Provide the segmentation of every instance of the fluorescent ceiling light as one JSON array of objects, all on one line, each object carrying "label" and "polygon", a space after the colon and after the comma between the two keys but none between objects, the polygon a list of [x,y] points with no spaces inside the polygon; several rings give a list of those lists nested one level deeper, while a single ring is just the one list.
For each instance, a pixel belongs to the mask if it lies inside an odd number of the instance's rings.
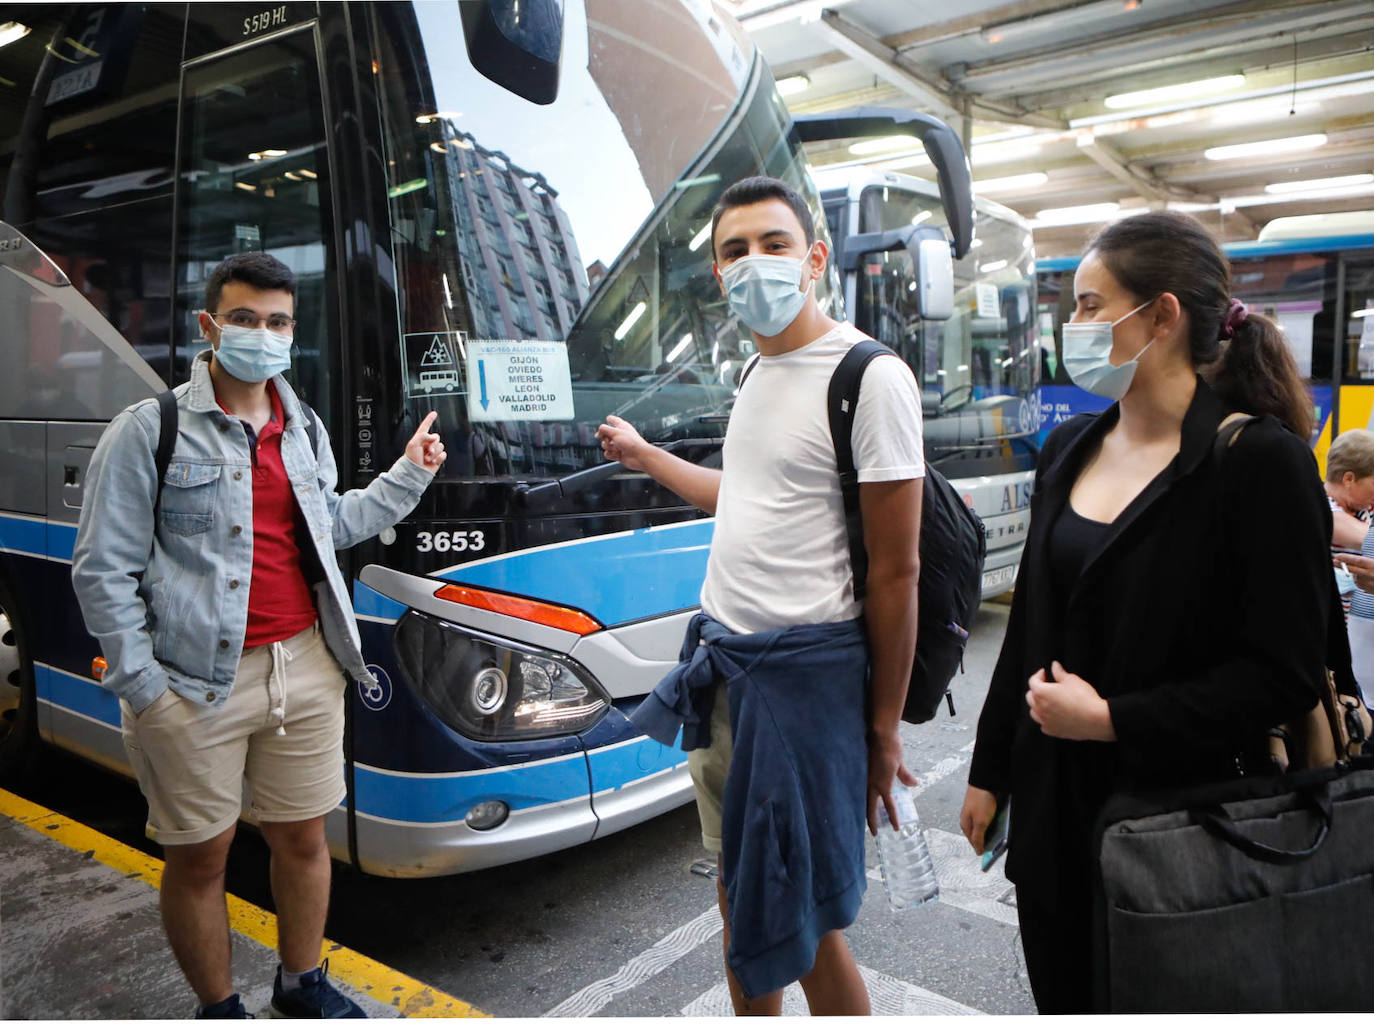
[{"label": "fluorescent ceiling light", "polygon": [[1110,219],[1121,210],[1117,202],[1107,202],[1041,210],[1036,215],[1036,220],[1046,225],[1066,225],[1088,223]]},{"label": "fluorescent ceiling light", "polygon": [[1040,186],[1049,181],[1047,173],[1038,171],[1029,173],[982,180],[974,180],[974,193],[986,193],[1000,191],[1012,191]]},{"label": "fluorescent ceiling light", "polygon": [[1244,75],[1235,74],[1152,89],[1115,94],[1105,98],[1104,103],[1106,107],[1113,110],[1186,100],[1233,90],[1245,85]]},{"label": "fluorescent ceiling light", "polygon": [[418,115],[415,119],[416,123],[422,125],[426,125],[439,120],[451,120],[463,116],[461,112],[445,111],[438,111],[434,113]]},{"label": "fluorescent ceiling light", "polygon": [[674,361],[691,345],[693,338],[692,334],[688,333],[683,336],[679,342],[666,357],[666,361],[670,363]]},{"label": "fluorescent ceiling light", "polygon": [[248,182],[240,181],[235,183],[235,187],[248,191],[256,191],[258,187]]},{"label": "fluorescent ceiling light", "polygon": [[1332,189],[1374,183],[1374,172],[1326,178],[1273,183],[1265,186],[1265,192],[1272,194],[1283,194]]},{"label": "fluorescent ceiling light", "polygon": [[979,273],[991,273],[1003,269],[1009,265],[1007,259],[998,259],[979,266]]},{"label": "fluorescent ceiling light", "polygon": [[1366,307],[1352,312],[1351,316],[1354,318],[1364,318],[1374,314],[1374,307],[1370,307]]},{"label": "fluorescent ceiling light", "polygon": [[4,46],[14,42],[26,36],[30,31],[29,26],[13,21],[8,21],[0,25],[0,46]]},{"label": "fluorescent ceiling light", "polygon": [[317,174],[312,170],[305,168],[299,168],[298,173],[312,180],[317,178]]},{"label": "fluorescent ceiling light", "polygon": [[911,223],[913,226],[918,225],[929,219],[933,216],[933,211],[928,209],[919,212],[911,218]]},{"label": "fluorescent ceiling light", "polygon": [[1215,161],[1253,157],[1258,157],[1310,150],[1326,144],[1327,137],[1323,132],[1307,135],[1208,148],[1204,152],[1205,158]]},{"label": "fluorescent ceiling light", "polygon": [[909,135],[894,135],[883,137],[867,139],[853,144],[849,147],[849,153],[858,156],[865,156],[918,147],[920,144],[918,140]]},{"label": "fluorescent ceiling light", "polygon": [[1304,96],[1303,100],[1295,104],[1291,99],[1271,98],[1247,102],[1220,105],[1212,110],[1209,120],[1216,124],[1230,126],[1282,121],[1290,116],[1308,116],[1320,110],[1320,104]]},{"label": "fluorescent ceiling light", "polygon": [[646,310],[646,303],[640,300],[613,334],[616,341],[622,340]]},{"label": "fluorescent ceiling light", "polygon": [[745,0],[734,3],[733,15],[750,32],[779,25],[795,22],[806,24],[820,20],[822,9],[842,7],[854,0]]},{"label": "fluorescent ceiling light", "polygon": [[691,240],[689,244],[689,250],[695,252],[701,247],[710,235],[711,225],[708,221],[696,234]]},{"label": "fluorescent ceiling light", "polygon": [[776,82],[776,86],[780,94],[784,96],[791,96],[807,90],[811,84],[809,77],[803,73],[786,77]]}]

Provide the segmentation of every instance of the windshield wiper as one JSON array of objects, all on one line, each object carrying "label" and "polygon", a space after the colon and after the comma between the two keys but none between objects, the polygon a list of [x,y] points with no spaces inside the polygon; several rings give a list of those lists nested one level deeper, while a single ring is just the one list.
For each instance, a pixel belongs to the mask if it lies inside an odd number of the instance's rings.
[{"label": "windshield wiper", "polygon": [[[622,473],[633,473],[616,461],[609,461],[604,464],[576,471],[554,480],[533,484],[524,483],[516,485],[514,489],[515,500],[525,509],[547,504],[559,498],[570,496],[604,480]],[[665,450],[674,454],[694,448],[704,447],[717,450],[723,445],[723,438],[683,438],[661,446]]]}]

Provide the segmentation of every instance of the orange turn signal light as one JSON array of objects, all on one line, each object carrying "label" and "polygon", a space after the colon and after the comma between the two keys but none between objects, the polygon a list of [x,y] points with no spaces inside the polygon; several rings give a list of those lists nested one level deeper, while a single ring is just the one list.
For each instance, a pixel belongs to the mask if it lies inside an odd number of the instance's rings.
[{"label": "orange turn signal light", "polygon": [[436,597],[473,608],[494,612],[581,635],[597,632],[603,628],[601,624],[585,613],[578,610],[525,598],[485,591],[449,583],[435,592]]},{"label": "orange turn signal light", "polygon": [[104,657],[98,656],[92,660],[90,673],[96,681],[101,681],[108,667],[108,663]]}]

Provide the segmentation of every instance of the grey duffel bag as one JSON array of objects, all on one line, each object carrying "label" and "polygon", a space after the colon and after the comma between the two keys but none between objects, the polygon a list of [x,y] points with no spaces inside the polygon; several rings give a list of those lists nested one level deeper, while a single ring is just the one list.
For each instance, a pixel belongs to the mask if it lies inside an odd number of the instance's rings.
[{"label": "grey duffel bag", "polygon": [[1099,1010],[1115,1012],[1368,1011],[1374,1006],[1374,768],[1366,761],[1307,773],[1244,779],[1162,796],[1120,795],[1110,800],[1098,822],[1095,993]]}]

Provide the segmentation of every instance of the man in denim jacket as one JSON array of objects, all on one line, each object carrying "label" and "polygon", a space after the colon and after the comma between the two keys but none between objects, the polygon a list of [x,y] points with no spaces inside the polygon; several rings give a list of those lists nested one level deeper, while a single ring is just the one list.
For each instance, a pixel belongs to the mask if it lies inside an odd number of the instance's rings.
[{"label": "man in denim jacket", "polygon": [[121,698],[124,742],[149,807],[148,834],[165,847],[160,909],[171,946],[200,1003],[196,1017],[248,1017],[232,983],[224,873],[247,779],[253,811],[271,851],[271,882],[278,915],[280,960],[271,1005],[278,1016],[364,1016],[358,1006],[331,987],[319,962],[332,869],[325,837],[325,815],[345,796],[342,749],[345,678],[369,680],[347,589],[334,554],[400,521],[414,507],[446,456],[430,413],[394,465],[366,488],[336,495],[337,469],[322,424],[313,451],[305,412],[281,373],[290,367],[295,291],[292,271],[266,253],[240,253],[225,260],[211,275],[199,324],[213,350],[195,358],[190,382],[175,389],[179,430],[160,494],[154,464],[162,424],[158,404],[150,399],[122,411],[105,431],[92,458],[73,562],[73,582],[87,626],[109,663],[103,683]]}]

